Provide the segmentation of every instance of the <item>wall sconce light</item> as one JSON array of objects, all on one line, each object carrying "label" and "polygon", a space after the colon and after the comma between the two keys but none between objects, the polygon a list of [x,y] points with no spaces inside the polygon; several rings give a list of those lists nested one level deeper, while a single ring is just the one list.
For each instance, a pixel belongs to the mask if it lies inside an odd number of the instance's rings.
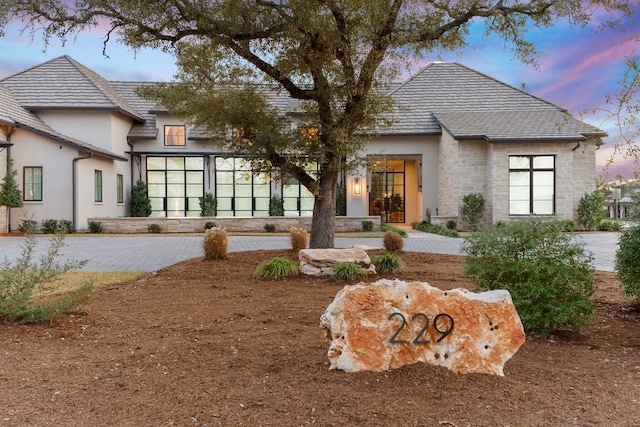
[{"label": "wall sconce light", "polygon": [[353,183],[353,193],[358,195],[361,194],[361,178],[357,177],[355,177]]}]

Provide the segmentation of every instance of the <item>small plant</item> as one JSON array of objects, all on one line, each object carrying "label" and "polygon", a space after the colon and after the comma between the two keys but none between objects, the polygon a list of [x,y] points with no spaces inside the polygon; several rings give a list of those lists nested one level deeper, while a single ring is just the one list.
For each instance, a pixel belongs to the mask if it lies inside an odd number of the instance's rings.
[{"label": "small plant", "polygon": [[203,197],[199,197],[199,205],[201,210],[200,215],[202,217],[213,217],[217,216],[217,199],[210,193],[205,193]]},{"label": "small plant", "polygon": [[4,205],[10,207],[23,207],[22,197],[22,193],[15,179],[18,172],[13,169],[13,159],[8,159],[7,164],[7,168],[3,179],[0,185],[0,205]]},{"label": "small plant", "polygon": [[464,221],[466,221],[471,231],[477,231],[480,225],[480,221],[485,211],[485,199],[483,195],[479,193],[471,193],[463,196],[463,205],[461,211],[461,216]]},{"label": "small plant", "polygon": [[387,231],[392,231],[398,234],[403,237],[408,237],[408,235],[405,230],[395,227],[385,223],[382,223],[380,227],[380,231],[386,232]]},{"label": "small plant", "polygon": [[367,220],[363,221],[362,222],[362,230],[365,231],[372,231],[373,229],[373,221]]},{"label": "small plant", "polygon": [[21,255],[13,264],[5,260],[0,271],[0,321],[7,323],[28,323],[51,322],[56,318],[61,317],[74,310],[91,299],[93,288],[92,284],[86,283],[74,292],[60,296],[56,298],[34,299],[34,292],[38,286],[52,281],[66,272],[82,267],[87,261],[66,261],[63,265],[57,262],[61,249],[64,245],[62,235],[57,235],[50,240],[50,245],[45,255],[41,257],[39,264],[33,261],[36,244],[35,238],[29,234],[26,238]]},{"label": "small plant", "polygon": [[618,278],[621,282],[624,294],[635,299],[635,304],[640,307],[640,264],[638,261],[638,255],[640,252],[640,225],[635,225],[625,230],[621,235],[619,239],[619,247],[616,252],[615,263],[615,268]]},{"label": "small plant", "polygon": [[103,231],[103,223],[99,221],[89,221],[88,224],[88,228],[90,233],[102,233]]},{"label": "small plant", "polygon": [[203,243],[203,247],[205,255],[204,260],[221,260],[227,258],[228,242],[228,237],[227,232],[224,228],[214,227],[205,232]]},{"label": "small plant", "polygon": [[601,231],[619,231],[621,230],[621,226],[619,222],[618,221],[606,220],[602,220],[598,225],[598,230]]},{"label": "small plant", "polygon": [[59,220],[58,223],[58,230],[59,232],[68,234],[73,233],[73,224],[71,221],[67,220]]},{"label": "small plant", "polygon": [[400,257],[392,253],[386,252],[381,255],[371,255],[371,262],[375,265],[377,273],[392,273],[402,269],[406,266]]},{"label": "small plant", "polygon": [[292,249],[297,252],[301,249],[306,249],[308,242],[308,235],[307,231],[301,228],[297,228],[293,227],[291,230],[291,237]]},{"label": "small plant", "polygon": [[399,234],[394,231],[388,231],[385,232],[383,239],[383,243],[385,248],[388,252],[394,253],[398,251],[402,251],[403,247],[403,238]]},{"label": "small plant", "polygon": [[277,195],[275,195],[270,198],[269,205],[269,216],[284,216],[284,202],[283,198]]},{"label": "small plant", "polygon": [[207,221],[204,226],[204,229],[207,230],[212,228],[217,227],[217,225],[216,223],[211,221]]},{"label": "small plant", "polygon": [[453,220],[447,220],[445,226],[447,229],[452,230],[456,230],[457,228],[457,221]]},{"label": "small plant", "polygon": [[479,287],[491,290],[498,289],[508,289],[519,315],[526,330],[535,330],[543,337],[558,329],[569,328],[577,330],[587,322],[594,310],[594,305],[590,298],[596,290],[591,264],[593,256],[584,249],[584,244],[574,241],[572,235],[562,231],[562,224],[558,221],[545,221],[530,219],[509,222],[503,226],[475,233],[464,240],[461,250],[467,254],[465,274]]},{"label": "small plant", "polygon": [[58,221],[54,219],[46,219],[41,221],[40,227],[42,232],[46,234],[54,234],[59,231],[58,230]]},{"label": "small plant", "polygon": [[148,232],[151,233],[161,233],[162,231],[162,227],[161,225],[156,223],[151,223],[147,228]]},{"label": "small plant", "polygon": [[33,234],[37,231],[38,222],[34,220],[28,219],[23,219],[19,221],[18,228],[19,231],[26,234]]},{"label": "small plant", "polygon": [[459,237],[457,230],[452,230],[439,225],[433,224],[429,224],[425,222],[418,223],[417,222],[412,223],[412,228],[421,231],[429,233],[441,235],[451,237]]},{"label": "small plant", "polygon": [[131,190],[130,209],[131,217],[148,217],[152,211],[151,202],[148,196],[148,188],[146,183],[142,180],[138,180]]},{"label": "small plant", "polygon": [[264,225],[264,228],[266,232],[271,233],[275,232],[276,226],[273,224],[268,223]]},{"label": "small plant", "polygon": [[353,262],[339,262],[332,265],[331,276],[332,280],[359,280],[365,278],[368,272],[359,265]]},{"label": "small plant", "polygon": [[604,203],[604,197],[601,192],[596,190],[591,193],[585,194],[580,199],[577,211],[578,223],[588,230],[595,230],[602,219],[602,215]]},{"label": "small plant", "polygon": [[289,259],[282,257],[275,257],[273,259],[260,263],[255,270],[253,274],[253,278],[266,279],[272,278],[275,279],[280,279],[292,275],[298,274],[299,271],[297,263]]}]

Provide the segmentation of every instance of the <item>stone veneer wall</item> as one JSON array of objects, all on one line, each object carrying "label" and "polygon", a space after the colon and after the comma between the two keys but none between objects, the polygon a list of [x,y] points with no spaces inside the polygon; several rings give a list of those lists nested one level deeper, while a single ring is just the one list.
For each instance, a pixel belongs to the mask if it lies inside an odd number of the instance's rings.
[{"label": "stone veneer wall", "polygon": [[[163,233],[195,233],[204,232],[205,223],[211,221],[231,232],[264,232],[264,224],[274,224],[277,232],[289,232],[292,227],[303,228],[310,231],[312,217],[193,217],[171,218],[102,217],[88,218],[88,221],[98,221],[102,223],[104,233],[120,233],[124,234],[137,233],[148,233],[147,227],[151,224],[161,225]],[[336,231],[340,232],[351,231],[362,231],[362,221],[373,221],[374,229],[379,229],[381,222],[380,216],[366,216],[364,217],[336,217]]]},{"label": "stone veneer wall", "polygon": [[0,205],[0,233],[6,233],[9,231],[8,228],[8,209],[6,206],[2,205],[1,207]]}]

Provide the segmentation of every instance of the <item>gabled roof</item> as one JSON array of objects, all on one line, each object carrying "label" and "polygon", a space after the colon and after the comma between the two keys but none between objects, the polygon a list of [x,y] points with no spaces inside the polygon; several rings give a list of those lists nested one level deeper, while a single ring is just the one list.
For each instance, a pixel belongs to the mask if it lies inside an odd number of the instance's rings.
[{"label": "gabled roof", "polygon": [[442,125],[456,138],[480,138],[492,141],[556,139],[585,139],[585,136],[606,136],[605,132],[595,127],[577,120],[563,108],[465,66],[456,63],[434,62],[429,64],[393,92],[392,96],[397,105],[394,114],[393,126],[388,129],[380,129],[380,134],[440,134]]},{"label": "gabled roof", "polygon": [[128,158],[69,137],[58,132],[53,129],[35,115],[26,110],[22,107],[9,89],[0,82],[0,120],[9,125],[24,129],[46,137],[61,143],[74,147],[80,151],[92,154],[97,156],[115,160],[126,161]]},{"label": "gabled roof", "polygon": [[98,74],[79,63],[70,57],[65,55],[51,60],[18,73],[4,79],[0,82],[10,89],[14,96],[23,107],[31,111],[43,109],[85,109],[94,110],[98,109],[117,111],[137,121],[143,122],[144,118]]},{"label": "gabled roof", "polygon": [[128,137],[136,139],[155,139],[158,134],[158,130],[156,122],[156,112],[160,108],[152,101],[148,101],[137,94],[137,88],[155,84],[153,83],[130,82],[116,81],[109,81],[108,85],[117,93],[144,118],[144,122],[134,124],[129,132]]}]

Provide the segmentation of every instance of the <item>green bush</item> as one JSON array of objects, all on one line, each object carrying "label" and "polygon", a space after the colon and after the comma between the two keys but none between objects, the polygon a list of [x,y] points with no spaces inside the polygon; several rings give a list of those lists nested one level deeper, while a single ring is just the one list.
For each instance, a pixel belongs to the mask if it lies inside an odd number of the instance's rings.
[{"label": "green bush", "polygon": [[368,220],[364,221],[362,221],[362,227],[363,231],[372,231],[373,229],[373,222]]},{"label": "green bush", "polygon": [[359,280],[365,278],[368,272],[359,265],[353,262],[339,262],[332,265],[331,278],[334,280]]},{"label": "green bush", "polygon": [[386,252],[381,255],[371,255],[371,262],[375,265],[377,273],[392,273],[402,269],[406,266],[400,257],[392,253]]},{"label": "green bush", "polygon": [[463,196],[463,205],[461,211],[461,216],[464,221],[466,221],[471,231],[477,231],[480,225],[480,221],[485,211],[485,200],[483,195],[479,193],[471,193]]},{"label": "green bush", "polygon": [[568,327],[577,330],[586,323],[593,312],[594,305],[590,298],[596,289],[591,264],[593,255],[584,249],[584,244],[573,241],[571,235],[563,232],[561,222],[529,219],[510,222],[504,226],[478,232],[465,239],[462,245],[462,251],[467,254],[465,274],[478,286],[485,289],[506,289],[510,292],[515,306],[526,330],[536,330],[544,337],[556,330]]},{"label": "green bush", "polygon": [[38,222],[34,220],[28,219],[23,219],[19,221],[18,228],[19,231],[26,234],[33,234],[37,231]]},{"label": "green bush", "polygon": [[597,227],[599,231],[619,231],[621,230],[621,226],[619,222],[618,221],[608,220],[604,220],[600,221]]},{"label": "green bush", "polygon": [[266,279],[271,278],[276,279],[280,279],[291,275],[295,275],[299,272],[297,263],[289,259],[282,257],[275,257],[273,259],[260,263],[255,270],[253,274],[253,278]]},{"label": "green bush", "polygon": [[619,247],[616,252],[615,267],[618,277],[622,285],[624,294],[635,299],[636,305],[640,306],[640,264],[638,261],[638,255],[640,252],[640,225],[635,225],[625,230],[621,235],[619,239]]},{"label": "green bush", "polygon": [[0,205],[4,205],[10,207],[23,207],[22,193],[15,179],[18,172],[13,169],[13,159],[8,159],[7,164],[7,168],[3,179],[0,185]]},{"label": "green bush", "polygon": [[380,231],[387,232],[387,231],[391,231],[396,233],[403,237],[408,237],[408,235],[405,230],[395,227],[385,223],[382,223],[380,227]]},{"label": "green bush", "polygon": [[453,220],[447,220],[445,226],[447,229],[452,230],[457,230],[457,221]]},{"label": "green bush", "polygon": [[277,195],[275,195],[270,198],[269,205],[269,216],[284,216],[284,202],[283,198]]},{"label": "green bush", "polygon": [[446,228],[439,225],[426,223],[427,222],[414,222],[412,224],[412,228],[420,231],[451,237],[460,237],[457,231]]},{"label": "green bush", "polygon": [[59,235],[52,238],[46,254],[40,258],[40,264],[33,261],[36,244],[35,238],[31,235],[27,235],[20,257],[12,265],[6,258],[0,269],[0,321],[7,323],[26,323],[51,322],[56,318],[61,317],[90,300],[92,296],[93,287],[91,283],[86,283],[74,292],[54,298],[40,299],[34,299],[34,292],[37,286],[51,281],[68,271],[82,267],[87,261],[66,261],[63,265],[57,262],[64,239]]},{"label": "green bush", "polygon": [[604,197],[601,192],[596,190],[591,193],[585,194],[580,199],[577,211],[578,223],[588,230],[592,230],[596,229],[601,220],[603,215]]},{"label": "green bush", "polygon": [[90,233],[102,233],[103,231],[103,226],[102,222],[98,221],[89,221],[88,224],[88,228]]},{"label": "green bush", "polygon": [[131,217],[147,217],[152,213],[151,202],[148,196],[148,190],[147,185],[143,180],[138,180],[131,190],[130,209]]},{"label": "green bush", "polygon": [[213,217],[217,216],[217,199],[210,193],[205,193],[203,197],[199,197],[199,205],[201,210],[200,215],[202,217]]},{"label": "green bush", "polygon": [[58,231],[63,233],[67,233],[68,234],[73,233],[73,224],[71,221],[67,220],[59,220],[58,223]]},{"label": "green bush", "polygon": [[205,224],[204,229],[207,230],[212,228],[217,227],[217,225],[216,223],[211,221],[207,221]]},{"label": "green bush", "polygon": [[151,233],[160,233],[162,232],[162,228],[161,225],[155,223],[151,223],[147,228],[148,232]]},{"label": "green bush", "polygon": [[41,221],[40,227],[42,232],[46,234],[54,234],[58,232],[58,221],[54,219],[46,219]]},{"label": "green bush", "polygon": [[561,220],[562,228],[564,232],[572,232],[576,229],[575,228],[573,220],[567,219],[569,220]]},{"label": "green bush", "polygon": [[277,227],[273,224],[268,223],[264,225],[264,227],[265,231],[269,233],[273,233]]}]

